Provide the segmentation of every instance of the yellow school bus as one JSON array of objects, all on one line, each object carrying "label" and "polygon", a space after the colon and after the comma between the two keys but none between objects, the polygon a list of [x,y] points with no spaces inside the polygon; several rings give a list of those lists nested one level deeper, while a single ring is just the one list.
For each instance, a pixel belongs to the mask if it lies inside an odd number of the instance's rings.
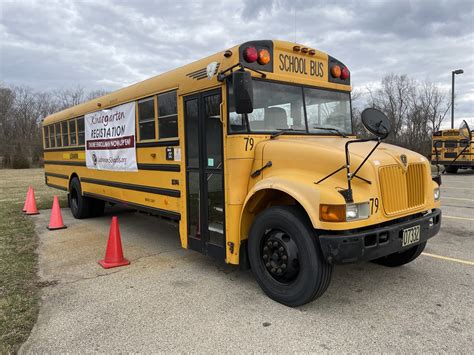
[{"label": "yellow school bus", "polygon": [[350,70],[341,61],[309,46],[274,40],[246,42],[166,73],[52,115],[44,120],[44,158],[46,184],[68,192],[72,213],[77,219],[103,214],[105,202],[122,203],[134,208],[177,221],[182,246],[244,268],[251,268],[260,286],[269,297],[288,306],[302,305],[322,295],[329,286],[333,265],[369,260],[388,266],[404,265],[421,255],[427,240],[439,232],[441,217],[438,184],[432,180],[429,161],[417,153],[381,142],[390,130],[388,119],[376,109],[366,109],[362,117],[365,126],[374,136],[368,139],[356,139],[352,132]]},{"label": "yellow school bus", "polygon": [[457,173],[458,169],[467,169],[469,168],[474,169],[474,148],[469,139],[461,134],[459,129],[447,129],[434,132],[432,138],[432,149],[431,160],[433,164],[437,163],[444,166],[446,172],[451,173]]}]

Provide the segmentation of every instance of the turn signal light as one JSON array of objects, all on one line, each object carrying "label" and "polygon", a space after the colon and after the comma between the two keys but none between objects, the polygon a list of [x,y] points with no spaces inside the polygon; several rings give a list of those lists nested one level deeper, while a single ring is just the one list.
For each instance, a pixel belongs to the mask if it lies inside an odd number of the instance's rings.
[{"label": "turn signal light", "polygon": [[255,47],[247,47],[244,51],[244,58],[247,62],[252,63],[258,60],[258,55],[257,51]]},{"label": "turn signal light", "polygon": [[341,72],[340,78],[343,80],[345,80],[349,78],[350,74],[349,69],[348,71],[347,67],[344,67]]},{"label": "turn signal light", "polygon": [[264,65],[270,62],[270,55],[269,51],[265,49],[261,49],[258,53],[258,62],[263,65]]},{"label": "turn signal light", "polygon": [[320,220],[322,221],[333,222],[344,222],[346,219],[346,206],[344,205],[329,205],[321,204],[320,207]]},{"label": "turn signal light", "polygon": [[341,69],[339,65],[335,65],[331,67],[331,74],[333,78],[340,78],[341,74]]}]

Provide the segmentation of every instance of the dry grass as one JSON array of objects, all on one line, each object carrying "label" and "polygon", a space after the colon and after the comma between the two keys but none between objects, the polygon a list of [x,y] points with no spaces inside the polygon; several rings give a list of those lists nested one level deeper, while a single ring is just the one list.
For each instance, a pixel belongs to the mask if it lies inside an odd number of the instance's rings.
[{"label": "dry grass", "polygon": [[44,169],[26,169],[24,170],[0,170],[0,353],[7,353],[16,352],[21,344],[26,340],[37,318],[39,297],[38,292],[39,287],[37,275],[37,256],[35,252],[37,245],[37,239],[31,219],[21,212],[28,187],[30,185],[35,189],[36,201],[39,209],[51,208],[53,195],[58,195],[62,206],[66,206],[66,193],[46,186],[44,182]]}]

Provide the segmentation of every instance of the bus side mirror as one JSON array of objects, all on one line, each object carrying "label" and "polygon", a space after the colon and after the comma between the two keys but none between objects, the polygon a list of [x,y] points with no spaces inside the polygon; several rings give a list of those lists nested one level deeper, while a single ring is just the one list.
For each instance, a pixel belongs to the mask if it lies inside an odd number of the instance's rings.
[{"label": "bus side mirror", "polygon": [[467,139],[470,141],[472,141],[472,133],[468,124],[464,119],[459,128],[459,135],[466,139]]},{"label": "bus side mirror", "polygon": [[389,134],[391,130],[391,125],[389,120],[385,114],[381,111],[377,109],[373,108],[366,108],[361,114],[362,122],[365,128],[370,132],[378,137],[382,138],[382,139],[386,138]]},{"label": "bus side mirror", "polygon": [[235,112],[239,114],[247,114],[253,112],[253,89],[251,75],[249,72],[243,70],[239,70],[232,73],[232,81],[234,98],[235,106]]}]

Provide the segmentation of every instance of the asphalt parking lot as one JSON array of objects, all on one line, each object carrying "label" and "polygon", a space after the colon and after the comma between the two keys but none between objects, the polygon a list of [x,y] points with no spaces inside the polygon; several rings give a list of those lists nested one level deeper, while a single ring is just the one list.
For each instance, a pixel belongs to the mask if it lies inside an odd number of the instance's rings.
[{"label": "asphalt parking lot", "polygon": [[[156,352],[160,351],[229,352],[341,351],[382,352],[468,352],[473,349],[474,283],[474,170],[443,176],[442,195],[443,222],[440,233],[428,243],[425,253],[412,263],[399,268],[388,268],[370,263],[335,267],[332,282],[327,292],[313,303],[294,309],[275,303],[263,294],[250,272],[223,265],[195,252],[181,249],[176,226],[166,221],[129,211],[111,209],[102,219],[74,220],[68,210],[62,210],[67,229],[51,232],[46,229],[49,219],[49,210],[34,217],[40,241],[39,254],[39,271],[43,286],[41,307],[38,322],[20,352]],[[111,214],[118,214],[125,255],[132,262],[130,266],[104,270],[96,262],[104,256]]]}]

